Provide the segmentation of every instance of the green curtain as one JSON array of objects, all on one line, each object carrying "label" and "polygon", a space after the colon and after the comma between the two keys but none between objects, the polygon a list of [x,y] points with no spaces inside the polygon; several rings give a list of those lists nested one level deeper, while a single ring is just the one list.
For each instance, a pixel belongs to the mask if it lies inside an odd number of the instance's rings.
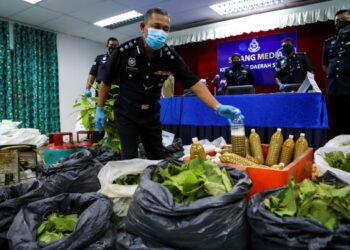
[{"label": "green curtain", "polygon": [[0,121],[3,119],[13,119],[12,90],[12,60],[10,45],[9,23],[4,21],[0,21]]},{"label": "green curtain", "polygon": [[56,34],[16,24],[14,26],[14,54],[13,77],[13,90],[14,120],[21,121],[23,127],[33,127],[38,129],[43,133],[60,131],[59,100],[58,69]]}]

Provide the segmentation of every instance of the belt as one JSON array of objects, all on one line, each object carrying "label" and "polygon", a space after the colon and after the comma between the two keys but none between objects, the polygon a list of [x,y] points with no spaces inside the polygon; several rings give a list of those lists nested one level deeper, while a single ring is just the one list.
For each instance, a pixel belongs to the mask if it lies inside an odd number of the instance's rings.
[{"label": "belt", "polygon": [[146,110],[150,109],[153,105],[154,104],[141,104],[135,103],[131,101],[127,98],[123,96],[121,96],[119,97],[128,103],[128,104],[133,106],[142,110]]}]

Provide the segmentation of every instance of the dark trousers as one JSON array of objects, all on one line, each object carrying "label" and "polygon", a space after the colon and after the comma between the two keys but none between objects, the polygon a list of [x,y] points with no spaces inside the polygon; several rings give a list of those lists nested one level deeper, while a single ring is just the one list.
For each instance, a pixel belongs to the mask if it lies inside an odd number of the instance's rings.
[{"label": "dark trousers", "polygon": [[346,134],[350,134],[350,96],[348,95],[346,96],[329,96],[330,110],[333,118],[334,128],[335,135]]},{"label": "dark trousers", "polygon": [[160,104],[158,103],[151,105],[149,109],[142,109],[139,107],[118,97],[115,109],[115,115],[117,128],[120,136],[121,146],[121,159],[130,159],[138,157],[138,150],[139,138],[144,146],[147,158],[153,160],[164,159],[166,156],[164,152],[164,148],[162,142],[162,126],[160,122]]}]

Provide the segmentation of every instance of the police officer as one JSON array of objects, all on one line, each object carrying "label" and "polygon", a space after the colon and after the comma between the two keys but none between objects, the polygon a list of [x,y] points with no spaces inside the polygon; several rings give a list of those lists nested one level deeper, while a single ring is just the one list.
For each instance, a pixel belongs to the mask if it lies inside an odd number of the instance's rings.
[{"label": "police officer", "polygon": [[232,55],[230,59],[231,63],[231,67],[225,70],[224,75],[225,80],[226,78],[226,87],[224,93],[226,93],[227,87],[231,86],[244,85],[252,85],[254,81],[253,76],[251,70],[247,67],[243,66],[241,62],[241,55],[237,53],[236,53]]},{"label": "police officer", "polygon": [[98,130],[102,130],[104,123],[104,105],[113,79],[118,79],[117,82],[120,85],[119,94],[116,101],[115,108],[116,123],[120,137],[122,153],[122,159],[136,158],[138,155],[138,141],[140,137],[145,149],[148,159],[162,159],[166,157],[163,150],[162,139],[162,126],[160,122],[160,105],[158,101],[160,97],[161,89],[166,78],[172,74],[183,82],[186,88],[190,88],[200,99],[220,115],[228,119],[232,119],[235,117],[240,117],[240,110],[232,106],[219,104],[209,91],[189,69],[179,55],[165,43],[169,34],[170,26],[170,20],[167,12],[158,8],[154,8],[147,11],[144,17],[144,21],[140,25],[142,36],[126,42],[113,51],[111,56],[101,69],[101,83],[99,99],[95,120]]},{"label": "police officer", "polygon": [[323,50],[323,68],[327,75],[328,79],[327,88],[330,107],[334,122],[334,131],[336,135],[343,134],[350,134],[350,59],[350,9],[342,9],[337,12],[335,16],[335,24],[338,34],[326,40],[325,39]]},{"label": "police officer", "polygon": [[293,43],[291,39],[287,38],[287,39],[282,40],[282,48],[284,52],[285,56],[278,59],[275,66],[275,79],[280,91],[284,91],[285,87],[285,84],[289,84],[302,83],[305,79],[307,72],[313,73],[313,68],[311,63],[308,57],[305,53],[299,52],[300,53],[295,53],[294,47]]},{"label": "police officer", "polygon": [[93,85],[96,79],[97,79],[98,84],[100,81],[98,75],[99,70],[100,66],[106,62],[112,52],[113,48],[119,45],[119,43],[117,39],[113,37],[109,37],[107,41],[106,48],[107,46],[107,53],[105,54],[98,55],[95,59],[93,64],[90,70],[87,81],[86,86],[85,92],[85,96],[90,97],[91,97],[91,88]]}]

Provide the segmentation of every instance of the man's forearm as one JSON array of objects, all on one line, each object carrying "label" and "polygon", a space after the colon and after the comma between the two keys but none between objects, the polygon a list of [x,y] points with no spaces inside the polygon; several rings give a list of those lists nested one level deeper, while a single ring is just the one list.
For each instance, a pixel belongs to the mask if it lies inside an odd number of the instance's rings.
[{"label": "man's forearm", "polygon": [[277,85],[281,86],[282,84],[282,83],[279,78],[276,77],[275,80]]},{"label": "man's forearm", "polygon": [[215,109],[219,103],[210,92],[207,87],[202,84],[201,82],[197,82],[196,84],[191,87],[191,89],[200,99],[202,101],[207,105],[214,110],[216,110]]},{"label": "man's forearm", "polygon": [[100,83],[99,94],[98,105],[99,107],[103,107],[105,104],[106,100],[107,100],[110,88],[111,88],[110,85],[105,84],[103,81]]},{"label": "man's forearm", "polygon": [[89,89],[92,87],[95,81],[95,76],[94,76],[90,74],[89,74],[86,85],[86,88]]}]

